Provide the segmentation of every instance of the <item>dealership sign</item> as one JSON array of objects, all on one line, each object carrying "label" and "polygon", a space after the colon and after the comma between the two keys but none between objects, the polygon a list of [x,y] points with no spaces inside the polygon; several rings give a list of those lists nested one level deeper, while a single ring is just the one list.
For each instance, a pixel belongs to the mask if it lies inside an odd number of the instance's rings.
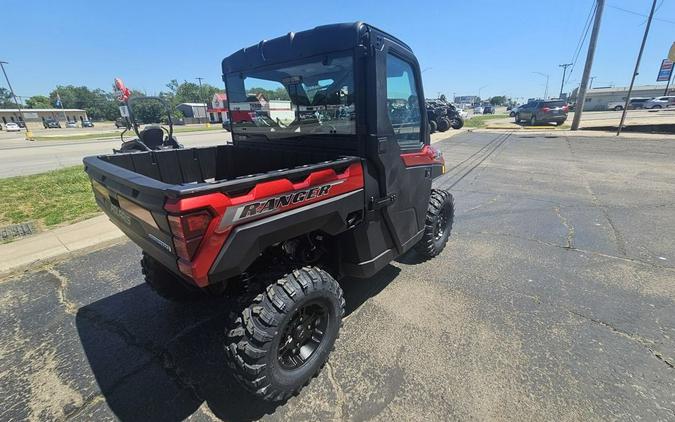
[{"label": "dealership sign", "polygon": [[672,61],[668,59],[664,59],[662,62],[657,78],[657,82],[665,81],[669,81],[670,79],[673,68],[673,63]]}]

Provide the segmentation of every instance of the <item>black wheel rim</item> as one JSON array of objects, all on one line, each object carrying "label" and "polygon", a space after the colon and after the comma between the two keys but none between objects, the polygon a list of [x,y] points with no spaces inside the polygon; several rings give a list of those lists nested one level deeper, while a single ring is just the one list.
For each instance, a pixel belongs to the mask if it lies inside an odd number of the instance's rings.
[{"label": "black wheel rim", "polygon": [[324,340],[326,331],[328,327],[329,315],[327,307],[322,302],[309,302],[296,310],[284,329],[280,340],[278,352],[278,360],[281,367],[286,370],[294,370],[299,368],[305,364],[314,354]]},{"label": "black wheel rim", "polygon": [[441,210],[435,230],[434,236],[434,240],[438,241],[444,237],[449,226],[450,221],[452,217],[451,214],[451,210],[449,206],[445,205]]}]

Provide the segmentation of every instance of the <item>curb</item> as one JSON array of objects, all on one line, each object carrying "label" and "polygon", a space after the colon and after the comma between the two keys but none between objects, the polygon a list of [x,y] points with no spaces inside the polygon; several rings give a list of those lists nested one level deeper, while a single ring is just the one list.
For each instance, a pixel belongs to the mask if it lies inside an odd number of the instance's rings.
[{"label": "curb", "polygon": [[0,276],[4,276],[21,268],[34,265],[40,262],[57,258],[105,243],[118,240],[124,237],[123,232],[116,227],[104,214],[96,217],[70,225],[61,227],[20,240],[0,245],[0,256],[4,257],[0,265]]}]

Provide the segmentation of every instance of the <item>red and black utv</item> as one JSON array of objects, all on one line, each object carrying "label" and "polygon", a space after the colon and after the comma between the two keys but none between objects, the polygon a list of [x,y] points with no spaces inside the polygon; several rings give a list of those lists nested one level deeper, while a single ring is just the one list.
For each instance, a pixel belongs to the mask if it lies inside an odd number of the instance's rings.
[{"label": "red and black utv", "polygon": [[233,144],[211,147],[153,150],[88,157],[83,160],[99,205],[143,251],[142,266],[146,281],[158,294],[170,300],[183,301],[210,295],[233,295],[241,304],[223,341],[234,373],[245,387],[267,400],[283,400],[299,390],[321,369],[332,349],[340,327],[345,304],[338,280],[344,276],[368,278],[411,248],[428,259],[440,253],[449,238],[454,214],[452,197],[448,192],[432,189],[432,179],[444,172],[444,160],[430,145],[420,68],[411,48],[396,38],[363,22],[322,26],[258,43],[235,53],[221,61],[231,114],[248,116],[231,121]]}]

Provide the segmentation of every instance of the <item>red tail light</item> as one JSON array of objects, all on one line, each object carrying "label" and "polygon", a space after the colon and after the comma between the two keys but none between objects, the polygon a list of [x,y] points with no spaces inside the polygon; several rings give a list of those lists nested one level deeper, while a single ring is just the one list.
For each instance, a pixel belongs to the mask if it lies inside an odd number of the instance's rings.
[{"label": "red tail light", "polygon": [[205,210],[189,214],[179,216],[173,215],[168,216],[169,225],[174,238],[174,244],[177,255],[181,258],[187,261],[191,260],[198,248],[212,218],[211,214]]},{"label": "red tail light", "polygon": [[569,108],[567,104],[564,104],[562,108],[563,112],[568,112]]},{"label": "red tail light", "polygon": [[550,108],[545,106],[546,107],[544,107],[540,110],[543,112],[549,112],[550,110]]}]

